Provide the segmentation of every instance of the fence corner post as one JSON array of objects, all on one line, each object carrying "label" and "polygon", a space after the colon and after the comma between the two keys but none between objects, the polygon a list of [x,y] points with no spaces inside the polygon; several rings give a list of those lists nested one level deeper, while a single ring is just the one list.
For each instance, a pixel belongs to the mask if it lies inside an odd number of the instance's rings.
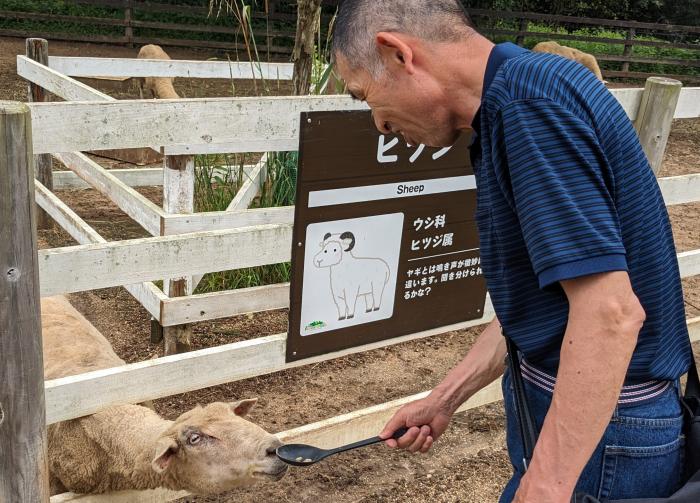
[{"label": "fence corner post", "polygon": [[[163,201],[164,209],[168,214],[185,214],[194,212],[194,156],[182,155],[165,155],[163,163],[163,172],[164,180],[163,185],[164,197]],[[164,350],[166,355],[192,351],[192,329],[190,324],[163,327]],[[164,280],[163,287],[164,293],[170,297],[179,297],[191,295],[194,289],[193,280],[191,276],[176,278],[169,278]]]},{"label": "fence corner post", "polygon": [[0,427],[0,502],[49,502],[49,488],[47,442],[45,418],[44,384],[37,246],[34,193],[33,159],[30,109],[25,104],[0,100],[0,220],[3,224],[0,242],[0,384],[0,401],[3,417]]},{"label": "fence corner post", "polygon": [[666,147],[670,133],[675,110],[679,99],[682,86],[681,81],[660,77],[649,77],[646,82],[639,109],[634,125],[645,153],[654,172],[657,177],[661,168]]},{"label": "fence corner post", "polygon": [[[34,157],[35,177],[49,190],[53,190],[52,163],[52,156],[49,154],[41,154]],[[45,66],[48,66],[48,44],[47,40],[39,38],[28,38],[26,41],[26,56],[31,59]],[[30,82],[28,85],[28,102],[44,102],[49,101],[48,93],[40,86]],[[37,225],[38,229],[49,229],[53,227],[53,221],[49,215],[40,208],[37,208]]]}]

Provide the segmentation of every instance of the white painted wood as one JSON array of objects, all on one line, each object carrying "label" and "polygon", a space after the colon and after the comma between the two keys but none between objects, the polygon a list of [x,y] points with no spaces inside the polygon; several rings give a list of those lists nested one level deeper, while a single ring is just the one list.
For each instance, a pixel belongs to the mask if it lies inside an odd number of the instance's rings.
[{"label": "white painted wood", "polygon": [[[163,187],[163,208],[166,214],[191,214],[194,210],[194,156],[165,156],[163,160],[163,172],[164,176]],[[192,331],[190,325],[184,325],[164,327],[163,331],[164,349],[166,355],[190,351],[191,347]],[[163,279],[164,288],[170,298],[181,297],[192,294],[196,285],[193,281],[193,277],[189,275],[174,277]],[[162,224],[160,230],[161,235],[165,235]]]},{"label": "white painted wood", "polygon": [[97,243],[105,243],[106,241],[98,233],[56,196],[39,182],[35,181],[35,193],[36,203],[53,218],[53,220],[73,238],[80,244]]},{"label": "white painted wood", "polygon": [[687,323],[691,342],[700,342],[700,316],[698,316],[687,320]]},{"label": "white painted wood", "polygon": [[700,201],[700,173],[694,174],[661,178],[658,180],[666,205],[669,206]]},{"label": "white painted wood", "polygon": [[[163,170],[161,166],[157,168],[140,168],[118,169],[108,169],[109,173],[115,176],[122,182],[131,187],[163,186]],[[54,171],[54,190],[64,190],[87,189],[92,187],[71,171]],[[216,176],[224,176],[231,170],[236,174],[239,166],[220,166],[212,169],[212,181],[214,181]],[[244,170],[245,176],[249,176],[249,174],[254,169],[255,165],[245,165]],[[201,227],[200,230],[214,230]],[[273,222],[260,222],[263,223],[275,223]],[[191,231],[183,231],[182,233]]]},{"label": "white painted wood", "polygon": [[286,207],[252,209],[246,210],[197,213],[186,215],[165,215],[163,223],[166,235],[171,235],[213,230],[223,230],[251,226],[269,224],[293,224],[294,218],[294,206]]},{"label": "white painted wood", "polygon": [[[112,169],[107,171],[129,187],[161,186],[163,182],[163,173],[162,168],[137,168],[135,169]],[[54,171],[53,175],[54,181],[54,190],[66,190],[87,189],[93,187],[71,171]]]},{"label": "white painted wood", "polygon": [[49,153],[140,147],[155,145],[168,146],[183,145],[182,152],[167,150],[166,154],[193,154],[206,149],[194,147],[230,143],[231,149],[221,150],[247,152],[298,149],[299,115],[302,111],[367,109],[367,105],[345,96],[304,96],[299,97],[231,98],[182,99],[178,100],[121,100],[114,102],[66,102],[29,104],[32,114],[34,134],[34,152]]},{"label": "white painted wood", "polygon": [[678,260],[681,277],[686,277],[695,276],[700,274],[700,249],[694,250],[678,253]]},{"label": "white painted wood", "polygon": [[700,87],[688,87],[682,89],[675,113],[674,118],[678,119],[685,118],[695,118],[700,117]]},{"label": "white painted wood", "polygon": [[[286,333],[156,359],[49,381],[45,383],[47,415],[47,425],[93,413],[112,405],[140,402],[285,370],[410,341],[452,331],[482,325],[493,320],[493,312],[483,318],[395,338],[285,364]],[[700,339],[700,317],[688,320],[689,328],[696,340]]]},{"label": "white painted wood", "polygon": [[147,77],[173,77],[223,79],[246,79],[291,80],[293,73],[293,65],[289,63],[260,63],[217,61],[175,60],[162,60],[121,58],[65,57],[49,56],[49,67],[62,74],[74,77],[116,77],[120,78]]},{"label": "white painted wood", "polygon": [[[321,448],[332,448],[354,442],[377,435],[392,416],[402,407],[427,396],[429,391],[417,394],[334,417],[297,428],[278,433],[278,438],[286,443],[308,443]],[[475,394],[455,412],[460,413],[491,403],[502,400],[501,380],[500,378]]]},{"label": "white painted wood", "polygon": [[183,491],[176,492],[164,489],[155,489],[157,490],[139,491],[122,491],[103,494],[95,494],[91,495],[70,493],[64,493],[50,497],[50,503],[158,503],[171,501],[188,496],[189,492]]},{"label": "white painted wood", "polygon": [[[264,225],[250,228],[138,239],[125,241],[41,250],[39,257],[42,296],[96,289],[155,280],[160,278],[250,267],[286,262],[291,258],[291,225]],[[236,253],[226,253],[225,250],[236,250]]]},{"label": "white painted wood", "polygon": [[285,308],[289,307],[289,284],[272,285],[175,298],[169,298],[163,301],[161,318],[160,322],[163,327],[223,318],[237,315]]},{"label": "white painted wood", "polygon": [[28,58],[22,55],[17,55],[17,71],[18,75],[54,94],[68,101],[116,101],[115,99],[80,82]]},{"label": "white painted wood", "polygon": [[630,119],[630,120],[634,120],[637,115],[643,92],[643,88],[624,88],[620,89],[611,89],[609,90],[622,106]]},{"label": "white painted wood", "polygon": [[[166,230],[165,234],[170,235],[211,230],[220,230],[257,225],[270,224],[292,224],[294,219],[294,206],[290,207],[254,209],[249,210],[197,213],[189,215],[165,215],[163,225]],[[659,182],[665,201],[668,206],[700,201],[700,174],[687,175],[661,178]]]},{"label": "white painted wood", "polygon": [[[103,243],[108,242],[57,197],[37,181],[35,184],[36,188],[36,202],[67,232],[80,244]],[[125,285],[125,289],[138,300],[141,305],[154,317],[160,318],[162,302],[168,299],[154,283],[149,282],[141,284]]]},{"label": "white painted wood", "polygon": [[108,198],[152,235],[159,236],[161,229],[161,219],[165,213],[160,208],[138,192],[123,182],[117,177],[82,153],[76,152],[56,154],[53,156],[93,187]]},{"label": "white painted wood", "polygon": [[244,210],[248,208],[260,191],[260,189],[267,177],[267,153],[264,153],[261,159],[247,176],[241,187],[227,208],[228,211]]}]

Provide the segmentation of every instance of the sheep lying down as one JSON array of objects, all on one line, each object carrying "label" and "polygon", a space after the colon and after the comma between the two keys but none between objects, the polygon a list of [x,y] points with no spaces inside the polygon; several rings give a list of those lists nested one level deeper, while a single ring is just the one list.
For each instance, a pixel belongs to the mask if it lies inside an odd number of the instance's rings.
[{"label": "sheep lying down", "polygon": [[[161,487],[174,490],[186,490],[199,495],[212,495],[260,480],[276,481],[284,476],[287,466],[276,458],[275,449],[282,444],[277,438],[244,418],[257,400],[243,400],[231,403],[214,403],[189,410],[173,421],[165,420],[148,407],[137,405],[113,406],[92,415],[52,425],[48,429],[50,478],[52,494],[68,491],[79,493],[101,493],[122,490],[141,490]],[[64,297],[42,298],[42,326],[46,379],[52,379],[125,364],[114,352],[109,343]]]}]

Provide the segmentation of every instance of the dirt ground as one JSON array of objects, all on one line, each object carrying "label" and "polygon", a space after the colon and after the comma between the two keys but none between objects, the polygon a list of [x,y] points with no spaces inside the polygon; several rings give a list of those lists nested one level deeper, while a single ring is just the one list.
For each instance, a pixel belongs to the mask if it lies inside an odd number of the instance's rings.
[{"label": "dirt ground", "polygon": [[[218,502],[255,503],[276,501],[303,502],[495,502],[511,472],[504,446],[502,405],[495,403],[456,417],[451,427],[429,455],[413,456],[379,447],[370,448],[361,453],[347,453],[310,469],[294,469],[280,483],[232,492],[215,498],[185,498],[189,502]],[[288,371],[219,386],[156,401],[156,408],[166,418],[174,418],[196,404],[252,397],[261,399],[251,418],[269,431],[278,432],[429,389],[470,349],[479,329],[459,331]],[[109,339],[118,355],[128,362],[142,361],[161,354],[160,347],[149,342],[149,315],[124,289],[113,288],[70,295],[71,302]],[[287,312],[283,310],[194,324],[196,349],[284,332],[287,324]],[[102,196],[91,190],[61,191],[58,195],[108,240],[146,236],[146,232]],[[683,120],[674,124],[662,176],[700,173],[700,121]],[[22,39],[0,39],[0,99],[25,100],[26,84],[16,76],[14,57],[25,50]],[[700,204],[695,203],[670,208],[678,251],[700,248]],[[133,57],[137,50],[103,45],[50,42],[50,54]],[[177,79],[176,88],[185,96],[231,96],[230,84],[219,82],[195,83]],[[700,279],[684,280],[687,315],[700,316]],[[41,247],[69,246],[74,241],[61,230],[40,231]],[[135,97],[135,87],[128,82],[115,84],[96,83],[99,88],[119,98]],[[173,49],[173,58],[206,59],[213,54]],[[138,189],[153,201],[161,204],[161,188]]]}]

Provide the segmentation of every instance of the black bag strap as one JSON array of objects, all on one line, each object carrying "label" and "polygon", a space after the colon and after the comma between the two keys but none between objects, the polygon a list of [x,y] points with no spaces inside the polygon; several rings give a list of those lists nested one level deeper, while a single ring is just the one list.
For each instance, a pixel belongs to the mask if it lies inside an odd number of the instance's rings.
[{"label": "black bag strap", "polygon": [[537,434],[534,421],[526,398],[518,354],[518,350],[514,342],[503,333],[506,340],[508,355],[508,364],[514,389],[516,406],[523,447],[524,457],[523,461],[526,470],[529,466],[537,440]]},{"label": "black bag strap", "polygon": [[686,399],[695,398],[700,404],[700,379],[698,373],[697,365],[692,350],[692,343],[691,345],[691,363],[690,367],[688,371],[688,376],[684,396]]}]

